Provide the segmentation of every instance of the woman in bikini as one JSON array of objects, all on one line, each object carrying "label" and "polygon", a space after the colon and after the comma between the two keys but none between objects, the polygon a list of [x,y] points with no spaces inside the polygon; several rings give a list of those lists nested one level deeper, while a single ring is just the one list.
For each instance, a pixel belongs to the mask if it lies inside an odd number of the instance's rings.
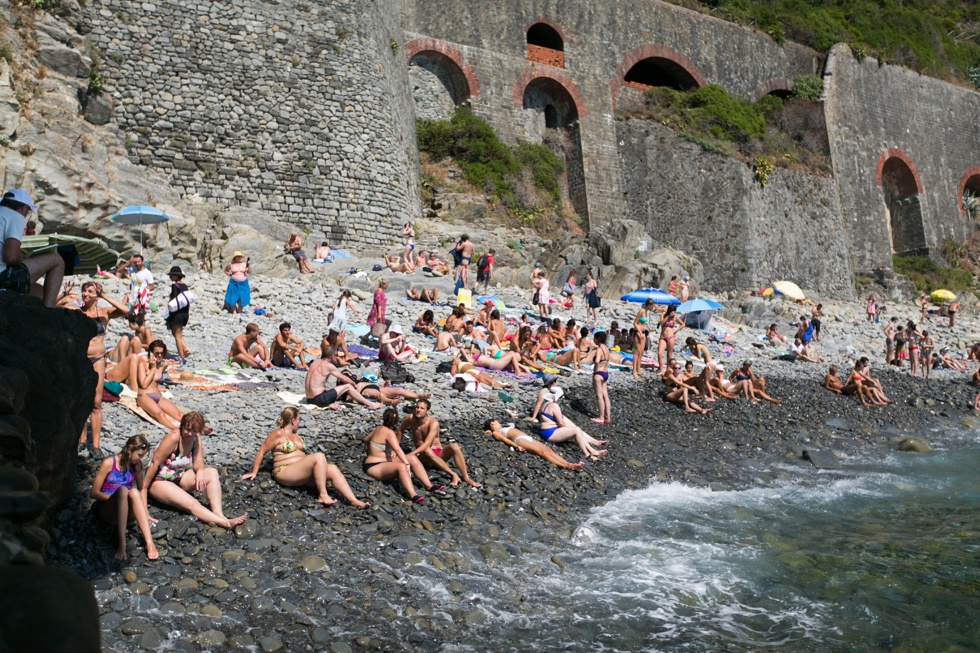
[{"label": "woman in bikini", "polygon": [[906,338],[903,325],[896,326],[896,330],[894,340],[894,359],[890,362],[895,364],[898,368],[902,368],[902,361],[908,359],[908,354],[906,348]]},{"label": "woman in bikini", "polygon": [[276,423],[277,427],[267,437],[255,455],[251,471],[241,477],[243,481],[254,479],[264,458],[271,451],[273,455],[272,478],[283,487],[313,486],[318,490],[317,504],[332,505],[338,502],[329,496],[326,486],[327,480],[355,508],[369,508],[370,503],[360,501],[353,493],[348,483],[338,467],[328,463],[322,451],[310,454],[305,453],[305,443],[298,435],[300,420],[299,409],[290,406],[285,408]]},{"label": "woman in bikini", "polygon": [[[85,315],[95,321],[96,335],[89,341],[87,355],[97,375],[94,403],[88,422],[91,427],[91,448],[94,454],[101,457],[100,442],[102,423],[102,401],[106,367],[106,356],[105,335],[108,323],[112,318],[124,316],[129,312],[125,303],[110,298],[105,295],[101,284],[89,281],[82,284],[80,297],[81,307],[68,305],[64,308],[79,310]],[[86,426],[84,424],[79,439],[79,450],[87,446]],[[99,307],[99,299],[109,302],[111,308]]]},{"label": "woman in bikini", "polygon": [[103,460],[93,480],[90,495],[95,501],[93,512],[97,518],[106,523],[117,526],[117,548],[114,556],[116,560],[127,560],[126,537],[129,522],[134,518],[144,539],[148,559],[155,560],[159,557],[152,535],[145,499],[139,490],[143,483],[143,459],[149,448],[147,440],[141,434],[129,438],[120,453]]},{"label": "woman in bikini", "polygon": [[583,430],[564,417],[558,403],[564,393],[556,392],[547,396],[538,416],[539,422],[539,434],[542,439],[551,442],[562,442],[573,438],[585,456],[594,462],[609,452],[604,449],[600,450],[595,447],[605,444],[605,441],[599,441],[591,437]]},{"label": "woman in bikini", "polygon": [[713,392],[729,400],[737,400],[740,395],[744,396],[748,401],[755,401],[751,395],[748,382],[733,382],[724,375],[724,367],[719,364],[714,368],[713,377],[712,375],[708,382],[711,387]]},{"label": "woman in bikini", "polygon": [[549,365],[554,365],[564,367],[570,366],[576,370],[581,370],[581,354],[576,347],[567,348],[565,347],[558,348],[542,349],[542,344],[546,342],[553,347],[552,339],[549,334],[545,334],[536,344],[532,352],[532,359],[537,361],[545,367]]},{"label": "woman in bikini", "polygon": [[734,382],[740,382],[744,381],[748,383],[748,389],[750,397],[754,400],[760,397],[765,400],[777,404],[781,402],[765,393],[766,381],[764,377],[756,376],[751,368],[752,364],[751,360],[745,360],[740,368],[734,370],[730,378]]},{"label": "woman in bikini", "polygon": [[413,332],[424,335],[430,336],[434,338],[438,338],[439,332],[434,323],[434,315],[432,310],[427,309],[417,320],[413,327]]},{"label": "woman in bikini", "polygon": [[178,363],[167,358],[167,349],[165,343],[161,340],[156,340],[149,344],[147,359],[140,358],[137,362],[137,405],[141,408],[155,421],[169,428],[176,428],[182,419],[184,415],[177,406],[163,396],[163,392],[158,383],[166,377],[167,368]]},{"label": "woman in bikini", "polygon": [[664,361],[669,360],[673,358],[673,347],[677,332],[685,327],[684,325],[676,315],[675,311],[675,307],[672,305],[667,307],[665,313],[661,316],[660,325],[660,335],[658,345],[658,365],[663,374],[668,369],[664,367]]},{"label": "woman in bikini", "polygon": [[713,361],[707,345],[698,342],[692,337],[688,337],[685,341],[685,345],[692,355],[700,359],[707,365]]},{"label": "woman in bikini", "polygon": [[521,377],[530,375],[531,373],[529,369],[520,364],[521,358],[519,354],[499,348],[493,345],[486,350],[489,353],[481,353],[471,360],[477,365],[492,370],[499,371],[503,370],[510,371],[516,375]]},{"label": "woman in bikini", "polygon": [[597,294],[597,282],[590,271],[585,274],[585,283],[584,288],[586,309],[587,323],[593,326],[598,326],[598,312],[601,302]]},{"label": "woman in bikini", "polygon": [[593,337],[596,347],[593,360],[594,362],[592,380],[598,406],[598,416],[590,420],[597,424],[611,424],[611,403],[608,390],[609,364],[611,355],[606,343],[607,334],[603,331],[599,331]]},{"label": "woman in bikini", "polygon": [[491,376],[480,371],[476,365],[466,352],[461,350],[454,359],[451,366],[451,373],[453,376],[460,375],[465,375],[471,377],[476,381],[481,384],[496,388],[508,388],[512,387],[512,383],[503,383],[496,380]]},{"label": "woman in bikini", "polygon": [[406,295],[408,299],[424,302],[435,305],[438,301],[438,289],[435,287],[428,289],[423,287],[420,289],[406,289]]},{"label": "woman in bikini", "polygon": [[424,394],[415,392],[401,388],[385,385],[381,385],[368,381],[362,381],[355,384],[355,389],[364,397],[376,400],[386,405],[394,405],[405,399],[415,400],[423,398],[430,398],[432,394]]},{"label": "woman in bikini", "polygon": [[458,305],[453,309],[451,313],[446,319],[443,329],[445,331],[460,334],[465,330],[465,309],[461,306]]},{"label": "woman in bikini", "polygon": [[713,389],[708,381],[712,370],[712,366],[705,365],[700,374],[695,374],[693,362],[689,360],[685,362],[683,371],[680,377],[685,383],[696,388],[705,402],[715,402]]},{"label": "woman in bikini", "polygon": [[140,354],[143,349],[151,342],[155,339],[149,326],[145,324],[145,315],[141,313],[139,314],[128,314],[127,319],[129,328],[133,330],[133,335],[122,335],[109,355],[110,360],[118,362],[130,354]]},{"label": "woman in bikini", "polygon": [[[217,470],[211,467],[205,467],[201,434],[212,432],[206,426],[202,413],[192,411],[183,416],[178,428],[166,435],[155,450],[141,489],[145,500],[150,497],[161,503],[191,514],[201,521],[230,529],[244,522],[248,518],[248,513],[229,519],[224,515],[222,505],[222,490]],[[206,494],[210,508],[206,508],[189,493],[195,490]]]},{"label": "woman in bikini", "polygon": [[363,472],[373,479],[384,482],[397,479],[412,502],[418,504],[423,502],[425,498],[417,493],[412,482],[413,474],[420,480],[425,488],[438,494],[432,484],[422,464],[415,455],[406,455],[401,448],[395,431],[399,424],[398,410],[389,408],[384,411],[382,419],[383,423],[364,438],[366,456],[362,464]]},{"label": "woman in bikini", "polygon": [[934,339],[929,335],[928,331],[922,330],[919,343],[922,375],[923,379],[928,380],[930,377],[930,373],[932,366],[932,354],[935,347]]},{"label": "woman in bikini", "polygon": [[642,356],[647,344],[647,338],[649,331],[650,310],[653,310],[654,303],[651,299],[647,299],[639,310],[634,318],[632,344],[633,348],[632,371],[632,376],[637,378],[642,376],[641,368]]},{"label": "woman in bikini", "polygon": [[520,361],[522,365],[536,371],[540,371],[542,367],[539,361],[536,360],[535,348],[537,344],[532,334],[531,326],[527,325],[522,325],[518,330],[514,337],[510,340],[509,347],[510,351],[517,353],[521,356]]},{"label": "woman in bikini", "polygon": [[519,451],[529,451],[539,456],[545,460],[563,469],[578,470],[584,467],[583,462],[573,464],[567,461],[548,446],[537,441],[527,434],[517,429],[513,425],[503,426],[496,420],[487,420],[483,426],[483,430],[488,433],[496,440]]},{"label": "woman in bikini", "polygon": [[862,406],[868,407],[874,405],[885,405],[886,402],[878,398],[874,391],[873,387],[863,373],[860,359],[854,367],[845,380],[841,389],[841,393],[847,395],[857,395]]}]

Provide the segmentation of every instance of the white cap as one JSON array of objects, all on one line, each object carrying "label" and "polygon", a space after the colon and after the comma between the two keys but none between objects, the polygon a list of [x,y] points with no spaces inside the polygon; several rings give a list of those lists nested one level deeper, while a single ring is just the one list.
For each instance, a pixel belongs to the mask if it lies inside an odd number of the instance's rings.
[{"label": "white cap", "polygon": [[402,335],[403,333],[402,327],[398,324],[392,324],[390,328],[389,327],[389,332],[397,334]]}]

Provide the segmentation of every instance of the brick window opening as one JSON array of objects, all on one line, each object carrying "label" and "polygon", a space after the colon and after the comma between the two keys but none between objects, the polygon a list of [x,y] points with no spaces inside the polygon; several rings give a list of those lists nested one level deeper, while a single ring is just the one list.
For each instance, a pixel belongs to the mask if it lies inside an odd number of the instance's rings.
[{"label": "brick window opening", "polygon": [[552,27],[544,23],[537,23],[529,28],[527,32],[527,59],[532,62],[564,69],[564,43],[560,34]]},{"label": "brick window opening", "polygon": [[667,87],[682,91],[695,89],[699,87],[698,81],[683,67],[677,63],[666,58],[652,57],[637,62],[626,74],[623,85],[645,90],[655,87]]}]

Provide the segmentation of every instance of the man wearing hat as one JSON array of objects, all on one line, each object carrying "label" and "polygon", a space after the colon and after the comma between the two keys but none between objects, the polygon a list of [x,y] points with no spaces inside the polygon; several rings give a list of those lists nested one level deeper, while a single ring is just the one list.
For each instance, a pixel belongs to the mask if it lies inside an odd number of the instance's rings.
[{"label": "man wearing hat", "polygon": [[[178,310],[170,310],[165,323],[175,339],[178,355],[183,358],[187,357],[190,352],[182,336],[182,329],[188,324],[190,303],[187,299],[188,286],[183,283],[184,274],[179,266],[174,266],[166,273],[172,282],[169,300],[178,300]],[[184,296],[184,302],[177,299],[182,295]]]},{"label": "man wearing hat", "polygon": [[[45,306],[54,308],[64,275],[64,261],[57,252],[50,252],[27,258],[22,257],[21,242],[25,233],[27,216],[35,211],[36,207],[31,201],[30,195],[23,189],[13,189],[6,192],[0,202],[0,237],[3,241],[0,250],[0,291],[28,294],[42,298]],[[42,276],[45,280],[42,291],[34,285]]]},{"label": "man wearing hat", "polygon": [[387,333],[381,335],[379,339],[379,361],[392,360],[403,361],[415,357],[415,353],[408,344],[402,328],[399,324],[392,324]]}]

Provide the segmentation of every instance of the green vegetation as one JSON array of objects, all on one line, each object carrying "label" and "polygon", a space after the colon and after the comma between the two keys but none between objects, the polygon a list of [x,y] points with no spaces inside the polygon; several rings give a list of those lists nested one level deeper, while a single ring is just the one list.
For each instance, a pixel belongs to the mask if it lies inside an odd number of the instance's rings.
[{"label": "green vegetation", "polygon": [[823,89],[823,81],[820,76],[813,74],[803,74],[798,76],[794,79],[793,94],[794,96],[813,101],[818,101],[822,95]]},{"label": "green vegetation", "polygon": [[[873,56],[884,62],[903,65],[943,79],[954,77],[971,80],[970,68],[980,67],[980,4],[974,0],[667,0],[674,3],[711,14],[723,19],[760,29],[779,42],[791,40],[825,52],[838,41],[849,44],[858,57]],[[974,86],[980,79],[973,79]]]},{"label": "green vegetation", "polygon": [[90,93],[97,94],[103,92],[104,88],[104,81],[99,71],[98,67],[93,65],[89,76],[88,91]]},{"label": "green vegetation", "polygon": [[962,200],[964,210],[972,220],[976,221],[980,220],[980,196],[968,189],[964,191]]},{"label": "green vegetation", "polygon": [[[742,99],[733,97],[722,87],[713,85],[686,92],[659,86],[646,91],[641,106],[624,105],[621,116],[657,121],[678,131],[681,137],[698,144],[706,150],[735,157],[753,165],[760,182],[764,185],[773,167],[790,167],[796,165],[813,172],[826,173],[830,171],[829,150],[822,104],[801,96],[783,100],[771,94],[754,104]],[[797,81],[798,89],[807,96],[820,95],[822,88],[818,77],[815,82],[802,76]],[[759,163],[764,160],[769,164],[761,174]]]},{"label": "green vegetation", "polygon": [[958,267],[941,267],[931,258],[927,256],[893,256],[893,268],[896,273],[906,275],[920,292],[931,292],[938,289],[946,289],[955,293],[972,290],[973,280],[972,272]]},{"label": "green vegetation", "polygon": [[460,168],[467,181],[496,198],[511,210],[522,209],[522,215],[529,220],[543,211],[521,188],[522,175],[526,172],[536,188],[542,192],[555,204],[561,199],[557,178],[564,169],[564,162],[545,145],[522,143],[513,149],[500,140],[489,125],[464,106],[456,109],[451,121],[420,120],[417,125],[419,149],[437,160],[452,158]]}]

